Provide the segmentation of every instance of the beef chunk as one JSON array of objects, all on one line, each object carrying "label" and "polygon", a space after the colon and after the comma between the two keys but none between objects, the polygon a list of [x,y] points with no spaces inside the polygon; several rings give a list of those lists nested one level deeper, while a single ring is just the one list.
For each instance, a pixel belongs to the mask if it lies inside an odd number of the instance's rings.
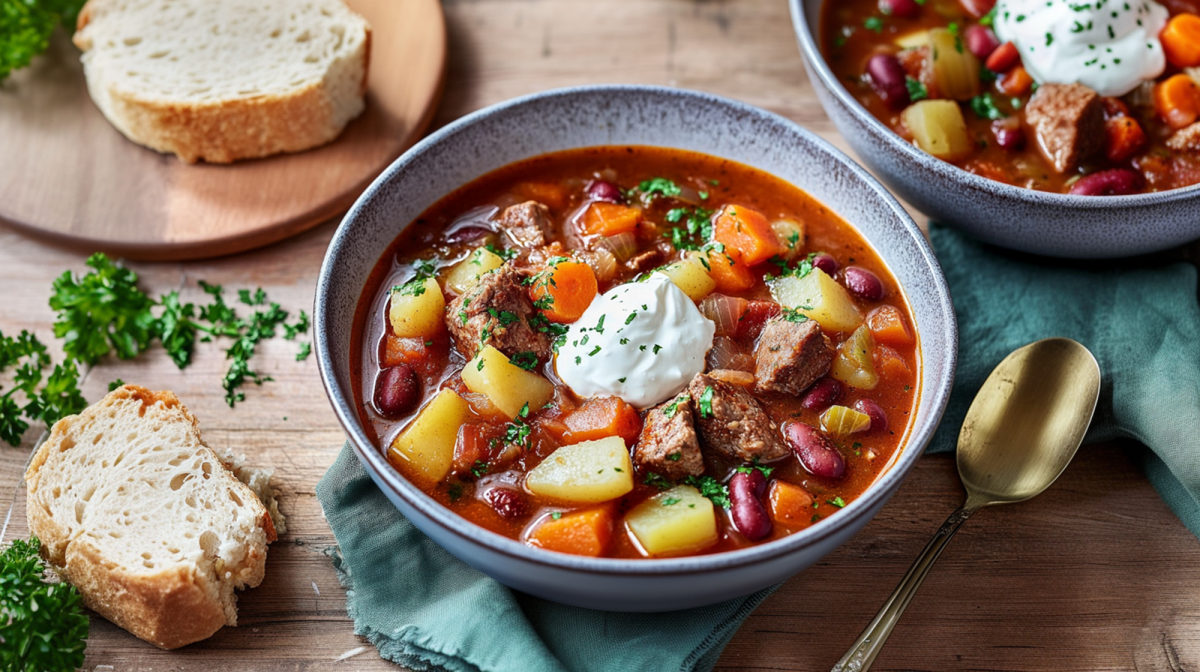
[{"label": "beef chunk", "polygon": [[635,273],[642,273],[650,270],[658,266],[662,260],[663,255],[658,249],[652,249],[640,253],[625,262],[626,266]]},{"label": "beef chunk", "polygon": [[537,247],[545,244],[548,239],[553,236],[554,224],[547,206],[535,201],[528,201],[507,208],[502,212],[498,223],[517,244],[526,247]]},{"label": "beef chunk", "polygon": [[794,322],[781,318],[772,318],[764,327],[755,354],[756,363],[755,372],[756,385],[760,391],[770,391],[798,395],[829,371],[835,352],[834,347],[815,321]]},{"label": "beef chunk", "polygon": [[1074,171],[1080,163],[1103,149],[1104,137],[1104,119],[1102,99],[1095,91],[1081,84],[1043,84],[1035,93],[1026,107],[1026,119],[1034,131],[1040,150],[1058,173]]},{"label": "beef chunk", "polygon": [[757,460],[767,462],[782,458],[789,452],[766,412],[750,394],[739,387],[716,379],[702,373],[696,375],[689,384],[688,391],[696,408],[696,428],[704,448],[717,451],[733,458],[746,462]]},{"label": "beef chunk", "polygon": [[1167,141],[1167,146],[1171,149],[1178,151],[1200,151],[1200,122],[1196,122],[1175,132]]},{"label": "beef chunk", "polygon": [[514,268],[510,262],[482,276],[473,288],[456,298],[450,303],[444,320],[460,351],[470,359],[486,344],[493,346],[510,358],[519,353],[534,352],[542,363],[548,359],[551,345],[549,336],[531,326],[529,321],[538,315],[522,283],[526,275]]},{"label": "beef chunk", "polygon": [[694,426],[693,404],[689,395],[684,392],[668,402],[650,410],[646,417],[643,428],[633,455],[634,462],[640,470],[653,472],[672,480],[680,480],[690,475],[699,477],[705,469]]}]

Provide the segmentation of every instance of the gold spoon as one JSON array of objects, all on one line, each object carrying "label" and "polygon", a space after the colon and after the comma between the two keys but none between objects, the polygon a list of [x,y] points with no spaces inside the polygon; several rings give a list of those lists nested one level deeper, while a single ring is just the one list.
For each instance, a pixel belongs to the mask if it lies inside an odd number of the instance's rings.
[{"label": "gold spoon", "polygon": [[866,672],[877,657],[896,623],[951,537],[974,512],[985,506],[1021,502],[1040,494],[1061,475],[1081,444],[1098,402],[1101,374],[1096,360],[1084,346],[1070,339],[1053,338],[1032,343],[1017,350],[1004,359],[988,377],[969,410],[960,433],[957,449],[958,471],[967,493],[966,503],[946,520],[868,627],[834,668],[833,672]]}]

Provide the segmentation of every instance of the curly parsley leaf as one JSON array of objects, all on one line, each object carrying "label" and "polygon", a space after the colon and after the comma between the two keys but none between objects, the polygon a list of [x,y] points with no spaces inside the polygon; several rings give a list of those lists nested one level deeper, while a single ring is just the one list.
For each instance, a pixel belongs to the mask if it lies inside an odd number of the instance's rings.
[{"label": "curly parsley leaf", "polygon": [[0,643],[0,670],[37,670],[43,672],[62,672],[75,670],[83,666],[89,620],[83,611],[82,600],[76,588],[67,583],[49,583],[43,580],[47,570],[39,557],[40,541],[34,536],[29,541],[15,540],[0,555]]},{"label": "curly parsley leaf", "polygon": [[728,487],[711,476],[704,475],[699,477],[693,476],[688,476],[684,481],[685,484],[690,485],[699,490],[701,495],[707,498],[718,506],[727,509],[731,508],[731,504]]},{"label": "curly parsley leaf", "polygon": [[138,276],[131,270],[119,266],[100,253],[91,256],[85,263],[94,270],[79,278],[67,271],[54,281],[49,306],[58,313],[54,328],[56,337],[64,339],[63,350],[67,357],[92,365],[113,349],[120,359],[131,359],[148,347],[154,332],[155,319],[151,311],[154,301],[137,287]]},{"label": "curly parsley leaf", "polygon": [[56,25],[61,23],[69,33],[74,31],[77,15],[86,0],[0,0],[0,82],[4,81],[11,72],[28,66],[34,57],[48,49],[50,37]]}]

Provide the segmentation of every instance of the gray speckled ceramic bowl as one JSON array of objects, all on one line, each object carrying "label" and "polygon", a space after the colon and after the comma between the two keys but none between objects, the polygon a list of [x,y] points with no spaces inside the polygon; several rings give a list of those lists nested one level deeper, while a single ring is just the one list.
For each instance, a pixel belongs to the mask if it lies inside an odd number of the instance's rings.
[{"label": "gray speckled ceramic bowl", "polygon": [[928,155],[887,128],[851,96],[824,61],[813,28],[818,26],[822,0],[790,0],[793,21],[808,74],[825,110],[859,157],[899,195],[934,220],[951,224],[988,243],[1037,254],[1076,258],[1107,258],[1129,256],[1163,250],[1200,238],[1200,185],[1158,193],[1111,197],[1089,197],[1047,193],[1016,187],[983,178]]},{"label": "gray speckled ceramic bowl", "polygon": [[[785,579],[817,561],[862,528],[898,488],[931,437],[947,402],[956,363],[956,324],[944,277],[924,237],[896,200],[865,171],[827,143],[788,120],[741,103],[691,91],[655,87],[601,86],[550,91],[503,103],[469,115],[429,136],[397,160],[367,189],[345,217],[329,247],[319,277],[315,305],[316,349],[322,377],[335,411],[364,467],[389,499],[415,525],[458,558],[513,588],[567,604],[618,611],[665,611],[708,604],[751,593]],[[784,539],[732,553],[654,560],[595,559],[560,554],[526,546],[474,525],[446,509],[404,479],[363,432],[351,387],[351,335],[356,306],[369,274],[389,244],[420,213],[450,191],[486,173],[516,161],[553,151],[608,144],[656,145],[699,151],[752,165],[799,186],[858,228],[895,275],[911,306],[920,338],[920,402],[904,446],[887,472],[858,499],[836,514]]]}]

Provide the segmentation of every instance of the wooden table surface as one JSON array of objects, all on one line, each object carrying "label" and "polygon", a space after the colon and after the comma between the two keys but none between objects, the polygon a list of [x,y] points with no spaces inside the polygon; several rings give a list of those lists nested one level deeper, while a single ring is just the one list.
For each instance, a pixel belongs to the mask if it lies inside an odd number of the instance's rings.
[{"label": "wooden table surface", "polygon": [[[1123,670],[1177,672],[1200,670],[1200,547],[1137,470],[1131,446],[1086,446],[1057,484],[1033,502],[982,512],[964,527],[912,603],[874,669],[878,670]],[[319,382],[316,361],[293,362],[294,344],[274,340],[260,346],[257,364],[277,380],[249,391],[247,400],[232,411],[225,406],[219,381],[226,362],[213,344],[200,344],[194,364],[181,373],[158,348],[132,362],[104,361],[88,372],[83,389],[88,400],[98,399],[113,378],[176,391],[199,419],[208,443],[244,451],[254,463],[274,468],[290,532],[271,548],[264,584],[240,596],[240,627],[224,629],[207,641],[172,652],[159,651],[93,615],[85,669],[146,670],[396,670],[355,634],[344,610],[344,594],[324,553],[334,542],[314,495],[314,486],[344,441]],[[694,88],[730,96],[784,114],[846,149],[820,108],[805,77],[784,0],[457,0],[445,2],[450,50],[448,84],[435,127],[496,101],[546,88],[596,82],[642,82]],[[890,504],[854,539],[785,585],[747,620],[720,660],[722,670],[827,670],[853,641],[937,527],[962,498],[951,456],[923,458]],[[133,265],[149,294],[180,289],[185,299],[200,301],[199,278],[231,288],[263,286],[274,300],[293,310],[312,306],[314,279],[336,223],[330,222],[279,245],[234,257],[201,262]],[[0,331],[9,334],[28,328],[51,343],[53,315],[47,305],[51,280],[65,269],[84,270],[83,258],[0,229]],[[27,534],[21,473],[41,428],[35,428],[20,449],[0,444],[0,517],[3,541]]]}]

